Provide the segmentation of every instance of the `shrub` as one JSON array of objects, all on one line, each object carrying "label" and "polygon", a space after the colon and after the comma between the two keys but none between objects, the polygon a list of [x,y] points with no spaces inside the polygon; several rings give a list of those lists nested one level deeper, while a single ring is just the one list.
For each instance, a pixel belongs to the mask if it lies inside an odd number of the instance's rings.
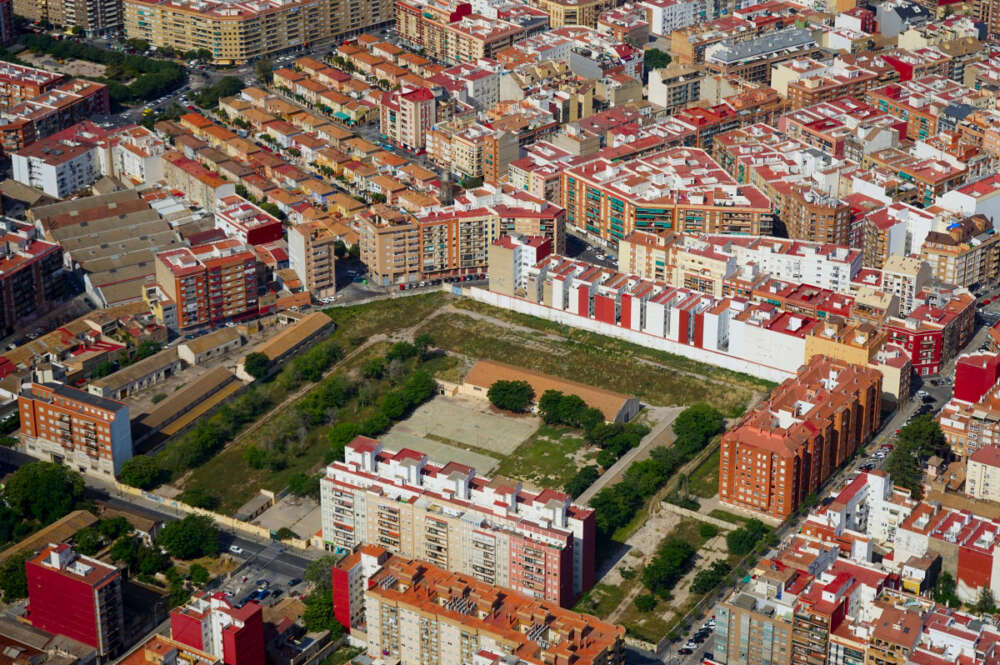
[{"label": "shrub", "polygon": [[492,384],[487,394],[489,400],[497,408],[517,413],[526,412],[535,398],[535,394],[531,385],[525,381],[513,381],[499,380]]},{"label": "shrub", "polygon": [[154,457],[146,455],[138,455],[126,461],[122,466],[119,477],[123,483],[141,489],[151,489],[159,484],[163,475],[163,470],[160,466],[158,460]]},{"label": "shrub", "polygon": [[651,611],[656,607],[657,601],[655,596],[651,594],[643,594],[636,597],[634,602],[637,609],[641,612],[647,612]]},{"label": "shrub", "polygon": [[707,539],[715,537],[718,533],[718,529],[715,525],[703,522],[699,526],[699,534],[702,538]]},{"label": "shrub", "polygon": [[270,360],[266,354],[259,352],[250,352],[244,359],[244,370],[252,377],[256,380],[260,380],[267,376],[270,365]]}]

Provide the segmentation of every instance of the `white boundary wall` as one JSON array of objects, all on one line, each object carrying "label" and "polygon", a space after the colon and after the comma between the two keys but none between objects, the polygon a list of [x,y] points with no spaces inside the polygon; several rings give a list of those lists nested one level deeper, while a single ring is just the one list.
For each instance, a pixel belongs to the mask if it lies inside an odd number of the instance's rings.
[{"label": "white boundary wall", "polygon": [[479,287],[456,287],[452,290],[460,295],[494,306],[626,341],[641,346],[655,349],[681,356],[697,361],[779,383],[796,375],[778,368],[749,361],[732,355],[679,343],[665,338],[627,329],[535,303],[489,291]]}]

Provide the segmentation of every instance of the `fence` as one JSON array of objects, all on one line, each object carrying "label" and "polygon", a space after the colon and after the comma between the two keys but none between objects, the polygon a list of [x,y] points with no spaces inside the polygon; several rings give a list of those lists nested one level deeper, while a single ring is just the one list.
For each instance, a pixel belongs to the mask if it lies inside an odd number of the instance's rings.
[{"label": "fence", "polygon": [[[267,540],[273,539],[271,531],[263,527],[238,520],[232,517],[213,512],[209,510],[191,506],[181,501],[160,496],[116,481],[115,486],[117,491],[144,499],[158,504],[164,507],[189,514],[202,515],[208,517],[221,527],[235,531],[239,531],[249,536]],[[297,538],[292,538],[280,541],[295,548],[304,550],[310,548],[309,541]]]}]

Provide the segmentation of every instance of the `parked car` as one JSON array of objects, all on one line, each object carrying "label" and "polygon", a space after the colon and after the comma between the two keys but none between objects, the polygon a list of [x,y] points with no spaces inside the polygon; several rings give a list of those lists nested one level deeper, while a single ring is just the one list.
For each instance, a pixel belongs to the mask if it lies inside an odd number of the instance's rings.
[{"label": "parked car", "polygon": [[229,551],[234,554],[241,555],[243,554],[244,550],[240,547],[236,545],[232,545],[229,547]]}]

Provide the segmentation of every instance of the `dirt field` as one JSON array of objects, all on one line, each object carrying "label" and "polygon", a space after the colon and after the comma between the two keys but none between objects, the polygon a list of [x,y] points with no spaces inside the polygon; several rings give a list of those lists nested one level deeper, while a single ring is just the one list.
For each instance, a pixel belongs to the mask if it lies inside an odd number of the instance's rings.
[{"label": "dirt field", "polygon": [[74,59],[67,59],[60,65],[52,56],[33,53],[26,51],[18,56],[36,67],[65,74],[69,76],[82,77],[103,77],[105,72],[105,65]]},{"label": "dirt field", "polygon": [[406,420],[396,425],[389,434],[403,434],[446,443],[454,442],[499,455],[510,455],[539,428],[540,419],[533,416],[506,416],[491,411],[488,403],[474,399],[439,396],[420,407]]}]

